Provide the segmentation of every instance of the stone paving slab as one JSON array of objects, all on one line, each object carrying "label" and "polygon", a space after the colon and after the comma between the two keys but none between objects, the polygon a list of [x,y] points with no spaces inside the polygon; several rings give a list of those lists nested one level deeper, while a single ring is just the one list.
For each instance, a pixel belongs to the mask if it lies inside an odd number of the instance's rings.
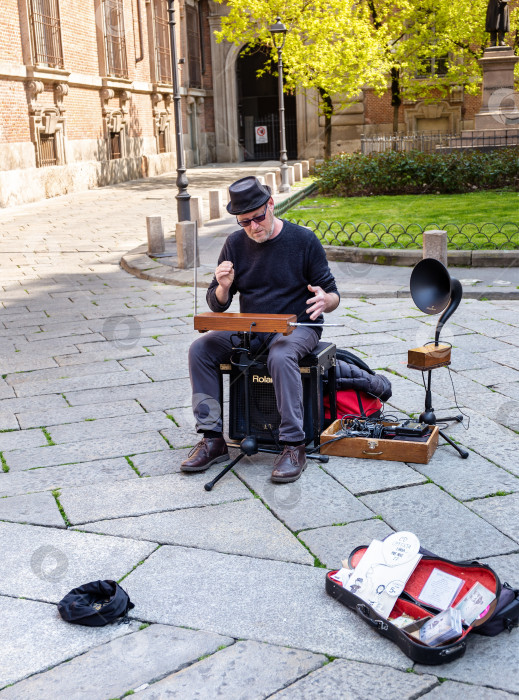
[{"label": "stone paving slab", "polygon": [[163,382],[152,382],[147,378],[149,385],[137,384],[126,386],[114,387],[110,389],[90,389],[67,393],[67,399],[71,405],[77,405],[130,399],[136,399],[147,411],[162,410],[179,406],[191,406],[191,391],[189,379],[168,380]]},{"label": "stone paving slab", "polygon": [[119,580],[158,546],[153,543],[37,526],[0,522],[0,536],[2,543],[2,575],[0,579],[0,595],[27,597],[57,603],[69,590],[85,582],[101,579]]},{"label": "stone paving slab", "polygon": [[122,518],[97,522],[83,525],[81,529],[86,531],[152,541],[162,544],[180,545],[266,559],[271,559],[313,565],[314,559],[298,541],[257,499],[241,501],[175,511],[155,513],[138,517]]},{"label": "stone paving slab", "polygon": [[1,700],[33,700],[37,698],[52,698],[56,700],[103,700],[122,696],[125,692],[157,680],[168,674],[174,673],[204,656],[216,652],[220,647],[232,644],[234,639],[210,633],[160,625],[153,625],[142,630],[114,639],[45,672],[31,677],[0,693]]},{"label": "stone paving slab", "polygon": [[4,521],[42,525],[61,528],[65,528],[66,526],[57,506],[54,496],[50,493],[32,493],[27,495],[21,495],[4,498],[0,498],[0,520]]},{"label": "stone paving slab", "polygon": [[476,453],[470,451],[468,459],[461,459],[456,451],[451,447],[446,445],[437,449],[429,464],[412,464],[411,466],[459,500],[467,500],[475,498],[482,498],[501,491],[519,491],[519,478],[496,466]]},{"label": "stone paving slab", "polygon": [[426,479],[416,471],[403,463],[394,461],[354,458],[330,457],[329,463],[322,465],[322,468],[350,491],[357,496],[401,487],[425,483]]},{"label": "stone paving slab", "polygon": [[373,700],[377,698],[385,700],[414,700],[439,684],[437,678],[432,675],[419,675],[381,666],[340,659],[336,660],[313,672],[284,690],[278,692],[271,696],[277,700],[314,700],[337,697],[338,693],[343,700]]},{"label": "stone paving slab", "polygon": [[45,446],[49,446],[47,439],[42,431],[38,429],[32,430],[0,433],[0,451],[23,450]]},{"label": "stone paving slab", "polygon": [[107,374],[94,374],[81,377],[70,378],[45,382],[26,382],[20,385],[16,385],[15,390],[18,396],[34,396],[51,393],[63,393],[67,394],[86,389],[117,387],[122,386],[133,385],[150,382],[150,379],[142,372],[138,370],[126,371]]},{"label": "stone paving slab", "polygon": [[129,370],[140,369],[149,377],[155,381],[162,381],[172,379],[184,378],[189,376],[189,370],[185,364],[175,362],[176,353],[174,353],[173,349],[169,348],[171,357],[167,358],[161,356],[152,358],[138,358],[121,361],[122,366]]},{"label": "stone paving slab", "polygon": [[93,442],[89,440],[65,444],[25,450],[14,450],[5,452],[4,457],[11,471],[16,471],[41,467],[55,466],[135,454],[135,453],[170,449],[162,438],[157,432],[139,433],[138,434],[102,439]]},{"label": "stone paving slab", "polygon": [[451,681],[446,681],[436,686],[432,691],[422,696],[428,700],[463,700],[463,698],[477,698],[477,700],[511,700],[516,696],[509,693],[492,688],[488,688]]},{"label": "stone paving slab", "polygon": [[[472,510],[504,534],[519,542],[519,492],[514,494],[505,496],[496,496],[479,500],[473,501],[467,504]],[[490,551],[487,556],[491,555]]]},{"label": "stone paving slab", "polygon": [[103,404],[95,404],[91,406],[83,406],[69,407],[61,409],[55,409],[52,411],[39,410],[18,412],[16,416],[22,429],[40,426],[46,426],[75,423],[84,421],[104,419],[118,416],[138,414],[143,415],[144,411],[140,405],[134,400],[127,400]]},{"label": "stone paving slab", "polygon": [[260,454],[250,458],[244,458],[234,469],[240,477],[272,510],[274,514],[292,530],[296,531],[309,528],[371,518],[374,514],[348,491],[312,462],[296,482],[285,484],[273,484],[270,478],[273,467],[271,455]]},{"label": "stone paving slab", "polygon": [[376,513],[382,515],[383,519],[396,531],[407,530],[415,533],[424,547],[444,557],[455,560],[475,559],[496,554],[508,553],[517,549],[517,544],[475,514],[469,509],[442,491],[433,483],[364,496],[362,500]]},{"label": "stone paving slab", "polygon": [[89,482],[94,483],[138,478],[136,473],[124,458],[105,459],[68,465],[31,469],[23,471],[5,473],[0,473],[0,497],[18,495],[34,492],[52,490],[67,486],[82,486]]},{"label": "stone paving slab", "polygon": [[163,412],[151,412],[138,415],[128,415],[83,422],[64,425],[51,426],[48,431],[53,441],[57,443],[62,443],[104,439],[110,436],[125,433],[129,435],[156,430],[162,430],[169,427],[172,423]]},{"label": "stone paving slab", "polygon": [[192,447],[200,441],[201,436],[194,428],[190,430],[182,427],[169,427],[166,429],[161,429],[160,432],[165,437],[172,448],[177,449],[188,447]]},{"label": "stone paving slab", "polygon": [[20,426],[16,417],[14,414],[6,411],[0,411],[0,431],[19,430]]},{"label": "stone paving slab", "polygon": [[6,382],[11,386],[15,387],[20,384],[28,382],[34,383],[39,381],[44,382],[53,381],[75,377],[118,372],[125,371],[117,361],[114,361],[92,363],[88,366],[82,365],[72,366],[66,370],[60,367],[55,367],[44,370],[37,370],[33,372],[21,372],[7,375]]},{"label": "stone paving slab", "polygon": [[299,537],[309,548],[312,553],[327,567],[331,569],[341,568],[341,562],[347,559],[355,547],[363,545],[369,545],[373,539],[383,539],[394,531],[383,521],[378,519],[372,519],[349,524],[305,530],[299,533]]},{"label": "stone paving slab", "polygon": [[209,687],[212,698],[220,697],[230,700],[249,700],[268,697],[273,693],[321,666],[326,662],[326,657],[305,651],[276,646],[250,641],[241,641],[179,672],[165,678],[142,692],[142,698],[149,700],[161,700],[167,697],[175,697],[190,700],[207,696]]},{"label": "stone paving slab", "polygon": [[503,555],[481,559],[482,562],[487,564],[496,571],[501,581],[509,583],[513,588],[519,588],[519,553],[513,553],[515,554]]},{"label": "stone paving slab", "polygon": [[191,448],[173,449],[166,451],[154,452],[132,455],[131,460],[142,476],[157,476],[181,471],[180,470],[181,462],[187,458]]},{"label": "stone paving slab", "polygon": [[[468,447],[472,450],[515,475],[519,477],[519,462],[517,458],[517,451],[519,447],[519,437],[513,432],[502,426],[496,427],[496,423],[471,409],[463,409],[470,418],[470,424],[467,431],[461,424],[450,424],[445,432],[455,440]],[[505,407],[509,404],[509,400],[504,397],[503,406]]]},{"label": "stone paving slab", "polygon": [[469,351],[473,353],[482,353],[491,360],[495,360],[498,355],[502,355],[512,350],[510,345],[500,340],[476,333],[465,335],[459,335],[455,338],[453,355],[457,355],[457,350],[461,349]]},{"label": "stone paving slab", "polygon": [[28,398],[6,398],[0,401],[0,410],[4,411],[8,411],[16,414],[20,412],[36,410],[46,411],[68,407],[67,401],[60,395],[51,395]]},{"label": "stone paving slab", "polygon": [[75,525],[106,519],[142,515],[150,513],[187,508],[196,508],[201,506],[254,498],[250,492],[234,475],[230,475],[210,492],[204,490],[204,484],[218,473],[219,464],[204,473],[188,474],[179,473],[128,481],[122,481],[109,485],[103,484],[98,490],[94,485],[80,488],[66,488],[61,492],[60,501],[70,522]]},{"label": "stone paving slab", "polygon": [[[479,686],[485,686],[514,693],[519,693],[519,675],[517,671],[519,664],[519,629],[515,628],[511,633],[505,632],[495,637],[484,637],[480,635],[471,635],[467,645],[467,651],[463,657],[450,663],[434,666],[434,673],[443,678],[472,684],[477,687],[469,697],[479,698]],[[420,673],[430,673],[431,667],[423,665],[416,665],[415,670]]]},{"label": "stone paving slab", "polygon": [[3,399],[9,398],[15,396],[14,391],[5,381],[6,380],[2,378],[1,380],[0,378],[0,400]]},{"label": "stone paving slab", "polygon": [[62,367],[66,367],[79,364],[88,364],[107,360],[120,360],[125,358],[136,357],[152,356],[151,352],[146,348],[139,344],[131,347],[118,347],[114,344],[108,343],[106,348],[93,350],[90,349],[86,352],[82,352],[75,355],[69,355],[57,354],[54,358],[57,364]]},{"label": "stone paving slab", "polygon": [[[123,625],[110,625],[103,627],[91,628],[68,624],[59,617],[55,605],[33,601],[0,596],[0,614],[2,621],[0,628],[0,647],[2,651],[0,663],[0,688],[15,682],[86,652],[92,648],[128,634],[137,629],[137,624]],[[14,689],[8,688],[0,696],[18,697]]]},{"label": "stone paving slab", "polygon": [[[181,547],[163,546],[125,579],[125,588],[137,606],[132,614],[142,620],[204,629],[242,639],[251,639],[359,660],[388,665],[403,669],[409,667],[409,660],[394,644],[378,635],[353,613],[325,593],[325,570],[297,564],[264,560]],[[209,577],[199,572],[211,572]]]},{"label": "stone paving slab", "polygon": [[493,363],[493,366],[486,367],[485,369],[469,370],[463,372],[463,375],[485,386],[493,386],[497,384],[507,383],[517,381],[519,380],[519,372],[514,369]]}]

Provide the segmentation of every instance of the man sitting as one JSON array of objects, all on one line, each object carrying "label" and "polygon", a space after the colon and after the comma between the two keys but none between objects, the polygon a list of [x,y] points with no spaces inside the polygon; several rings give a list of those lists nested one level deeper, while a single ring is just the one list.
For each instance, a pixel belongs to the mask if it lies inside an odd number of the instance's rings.
[{"label": "man sitting", "polygon": [[[213,312],[226,312],[235,293],[239,292],[240,312],[247,313],[297,314],[298,322],[323,324],[322,312],[334,311],[340,300],[335,281],[329,268],[323,247],[313,232],[308,229],[275,217],[270,188],[263,185],[254,177],[246,177],[235,182],[229,187],[230,201],[226,209],[236,216],[240,229],[229,235],[221,251],[214,277],[207,292],[207,303]],[[306,466],[305,439],[303,428],[303,393],[298,361],[318,345],[322,328],[309,326],[296,326],[290,335],[274,334],[258,334],[260,343],[268,350],[267,367],[273,382],[280,417],[279,436],[284,451],[275,458],[272,482],[284,483],[297,480]],[[204,436],[180,467],[185,472],[203,471],[213,464],[228,460],[219,405],[219,364],[228,361],[232,350],[231,331],[210,331],[194,341],[189,350],[189,366],[197,431]]]}]

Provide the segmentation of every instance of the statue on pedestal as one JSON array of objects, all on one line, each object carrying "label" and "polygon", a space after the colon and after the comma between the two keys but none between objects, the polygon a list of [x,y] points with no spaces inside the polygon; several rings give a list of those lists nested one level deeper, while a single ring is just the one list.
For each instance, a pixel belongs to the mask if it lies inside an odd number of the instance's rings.
[{"label": "statue on pedestal", "polygon": [[504,37],[510,30],[509,11],[508,4],[509,0],[489,0],[487,8],[485,31],[490,33],[491,42],[491,46],[506,46]]}]

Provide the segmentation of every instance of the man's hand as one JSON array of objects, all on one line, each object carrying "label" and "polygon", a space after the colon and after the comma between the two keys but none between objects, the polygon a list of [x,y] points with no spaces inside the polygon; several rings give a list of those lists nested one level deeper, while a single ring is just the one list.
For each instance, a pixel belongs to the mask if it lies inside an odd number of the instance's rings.
[{"label": "man's hand", "polygon": [[234,272],[233,263],[229,261],[224,261],[215,269],[215,276],[218,283],[218,286],[216,290],[216,296],[220,304],[225,305],[228,300],[230,288],[234,280]]},{"label": "man's hand", "polygon": [[327,293],[319,286],[308,285],[308,290],[315,294],[315,296],[307,300],[307,305],[310,305],[307,312],[312,321],[316,320],[320,314],[332,311],[339,305],[339,297],[334,293]]}]

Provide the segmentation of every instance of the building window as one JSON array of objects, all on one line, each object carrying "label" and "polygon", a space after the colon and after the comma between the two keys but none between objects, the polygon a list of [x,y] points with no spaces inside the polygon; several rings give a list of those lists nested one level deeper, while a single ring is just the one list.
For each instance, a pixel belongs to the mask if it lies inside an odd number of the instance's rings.
[{"label": "building window", "polygon": [[56,140],[56,133],[48,134],[40,133],[39,144],[40,148],[39,159],[39,166],[44,167],[56,165],[58,164],[58,156]]},{"label": "building window", "polygon": [[110,132],[109,137],[109,160],[121,159],[121,132]]},{"label": "building window", "polygon": [[126,78],[128,77],[124,23],[124,13],[123,0],[104,0],[105,41],[107,60],[107,74],[117,77]]},{"label": "building window", "polygon": [[201,88],[202,84],[201,77],[202,55],[200,39],[200,27],[199,10],[198,5],[194,7],[186,4],[187,47],[189,78],[189,87],[194,88]]},{"label": "building window", "polygon": [[33,57],[34,63],[39,63],[61,68],[63,67],[63,56],[61,34],[59,7],[58,0],[30,0],[30,26]]},{"label": "building window", "polygon": [[417,72],[416,77],[419,78],[431,78],[437,76],[445,76],[448,71],[448,55],[437,56],[433,54],[433,55],[423,58],[420,63],[420,67]]},{"label": "building window", "polygon": [[167,3],[163,0],[154,0],[154,25],[155,41],[157,82],[168,83],[172,83],[171,72],[171,59]]},{"label": "building window", "polygon": [[158,136],[158,148],[159,154],[161,154],[167,152],[166,133],[165,131],[159,131]]}]

